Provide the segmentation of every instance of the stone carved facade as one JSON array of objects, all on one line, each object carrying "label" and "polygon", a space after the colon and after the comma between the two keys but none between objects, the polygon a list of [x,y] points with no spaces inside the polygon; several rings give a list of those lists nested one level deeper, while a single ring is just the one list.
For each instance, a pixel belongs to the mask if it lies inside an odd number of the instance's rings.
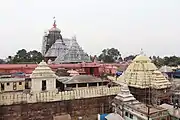
[{"label": "stone carved facade", "polygon": [[42,54],[45,58],[46,62],[47,61],[50,59],[55,63],[57,64],[62,63],[76,63],[87,62],[91,62],[90,58],[87,53],[85,53],[76,40],[76,37],[74,37],[71,39],[63,38],[61,34],[61,31],[58,27],[57,29],[56,21],[54,21],[53,27],[43,36],[42,49]]}]

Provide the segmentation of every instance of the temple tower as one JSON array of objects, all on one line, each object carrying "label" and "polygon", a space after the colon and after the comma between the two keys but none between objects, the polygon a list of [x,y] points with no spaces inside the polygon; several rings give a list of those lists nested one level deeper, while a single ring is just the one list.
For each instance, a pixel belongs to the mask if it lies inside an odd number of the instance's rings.
[{"label": "temple tower", "polygon": [[140,102],[136,100],[132,94],[131,94],[127,84],[122,82],[121,84],[121,88],[120,91],[114,99],[112,105],[114,109],[114,111],[116,111],[119,115],[123,116],[123,108],[124,104],[138,103]]},{"label": "temple tower", "polygon": [[56,78],[57,76],[55,74],[48,65],[49,64],[45,64],[47,63],[43,61],[42,62],[41,61],[32,73],[31,76],[30,75],[32,81],[31,84],[32,84],[31,89],[32,92],[36,92],[49,91],[56,91]]},{"label": "temple tower", "polygon": [[124,73],[118,78],[118,80],[123,81],[128,85],[131,92],[137,100],[149,104],[157,104],[165,102],[168,102],[170,97],[168,96],[170,96],[169,92],[171,85],[170,81],[166,79],[166,78],[158,69],[151,61],[147,56],[141,54],[137,56],[128,67]]},{"label": "temple tower", "polygon": [[82,46],[81,48],[77,42],[76,37],[74,37],[71,39],[66,38],[62,38],[61,31],[58,27],[57,29],[56,20],[54,20],[53,27],[47,32],[49,33],[45,33],[43,37],[42,48],[42,55],[44,56],[46,63],[49,59],[53,62],[52,63],[60,64],[58,63],[76,63],[87,62],[91,62],[89,57],[88,54],[83,51]]},{"label": "temple tower", "polygon": [[44,57],[48,51],[51,47],[56,41],[56,40],[60,39],[63,44],[65,44],[62,37],[61,32],[62,31],[58,28],[57,27],[55,18],[54,16],[54,21],[53,26],[47,33],[46,31],[43,37],[42,48],[42,53]]}]

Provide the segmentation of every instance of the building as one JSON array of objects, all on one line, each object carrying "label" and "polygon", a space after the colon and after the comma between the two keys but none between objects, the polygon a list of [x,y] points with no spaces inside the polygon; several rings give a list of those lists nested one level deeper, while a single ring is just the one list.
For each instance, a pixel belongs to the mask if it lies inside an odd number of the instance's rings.
[{"label": "building", "polygon": [[65,90],[69,90],[86,88],[97,87],[101,86],[105,86],[110,82],[107,80],[103,80],[99,78],[89,75],[75,75],[77,76],[69,77],[59,77],[57,83],[57,87],[58,85],[59,90],[63,91]]},{"label": "building", "polygon": [[90,59],[90,58],[87,53],[84,52],[82,48],[81,48],[77,42],[76,37],[74,37],[71,39],[63,38],[61,34],[61,30],[58,28],[57,27],[55,19],[54,22],[53,26],[43,37],[42,49],[42,53],[45,58],[46,63],[49,59],[52,61],[52,62],[57,64],[62,63],[76,63],[87,62],[91,62]]},{"label": "building", "polygon": [[168,109],[168,110],[170,117],[171,120],[179,120],[180,118],[180,108],[177,108],[172,105],[166,104],[161,104],[163,105],[159,105],[162,107]]},{"label": "building", "polygon": [[[119,81],[123,81],[128,84],[130,90],[134,97],[141,102],[147,103],[150,104],[160,104],[166,102],[170,102],[170,96],[171,96],[169,91],[170,91],[171,84],[169,80],[165,77],[151,61],[147,56],[143,55],[138,55],[132,62],[128,67],[124,73],[118,78],[117,77],[117,82]],[[116,78],[113,78],[114,81],[116,81]]]},{"label": "building", "polygon": [[[0,119],[5,119],[3,120],[9,119],[13,120],[22,119],[34,119],[32,120],[39,119],[47,120],[60,119],[66,119],[64,120],[70,119],[69,114],[73,120],[76,119],[81,118],[86,120],[91,119],[96,119],[98,114],[107,113],[111,113],[111,107],[109,103],[120,90],[120,87],[116,86],[109,87],[105,85],[97,87],[99,82],[104,82],[99,79],[95,79],[95,77],[91,76],[92,80],[87,80],[90,79],[86,76],[82,79],[80,75],[72,76],[77,79],[70,79],[63,83],[71,85],[74,84],[79,87],[69,91],[68,90],[64,91],[57,91],[56,86],[56,80],[59,78],[55,74],[46,63],[43,61],[37,65],[37,66],[30,76],[31,80],[31,87],[30,92],[23,91],[19,92],[0,92]],[[84,88],[83,85],[87,85]]]},{"label": "building", "polygon": [[158,107],[160,106],[155,106],[147,105],[136,100],[130,92],[127,85],[125,84],[121,84],[121,91],[115,98],[112,104],[115,112],[116,113],[123,117],[126,120],[145,120],[149,119],[156,120],[162,119],[160,120],[169,120],[169,116],[168,112],[166,108]]},{"label": "building", "polygon": [[171,88],[172,94],[172,101],[171,101],[174,106],[178,108],[180,108],[180,81],[179,80],[175,81],[177,80],[172,81],[174,82],[173,85],[172,90]]},{"label": "building", "polygon": [[173,76],[173,71],[171,67],[169,66],[165,66],[167,65],[163,66],[158,70],[161,72],[165,75],[167,75],[167,76],[170,80]]},{"label": "building", "polygon": [[25,78],[0,78],[0,92],[8,92],[17,91],[15,92],[19,91],[23,91],[25,88]]},{"label": "building", "polygon": [[32,83],[31,90],[32,92],[36,92],[49,91],[56,91],[56,81],[57,77],[53,71],[51,69],[46,62],[42,61],[42,62],[38,64],[38,65],[32,73],[30,77],[31,79],[31,85]]}]

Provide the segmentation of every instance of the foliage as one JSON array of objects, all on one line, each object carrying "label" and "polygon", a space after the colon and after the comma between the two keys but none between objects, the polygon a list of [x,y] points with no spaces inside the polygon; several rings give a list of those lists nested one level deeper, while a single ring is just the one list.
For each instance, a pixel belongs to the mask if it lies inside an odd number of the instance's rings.
[{"label": "foliage", "polygon": [[[21,63],[38,63],[42,61],[43,59],[43,57],[41,53],[35,50],[30,51],[28,52],[24,49],[20,49],[22,50],[18,50],[15,56],[8,56],[7,60],[5,61],[9,61],[7,63],[14,63],[12,64]],[[133,60],[136,56],[137,55],[130,55],[122,59],[120,52],[119,53],[118,49],[112,48],[108,49],[104,49],[101,54],[97,57],[95,54],[95,56],[91,56],[91,60],[93,61],[97,58],[100,61],[104,61],[102,62],[109,63],[120,62],[124,60],[125,61]],[[158,67],[160,67],[164,65],[171,66],[176,66],[180,65],[180,57],[174,56],[166,56],[163,58],[162,58],[158,56],[151,56],[150,58],[154,64]],[[2,64],[6,63],[3,59],[0,59],[0,64]]]},{"label": "foliage", "polygon": [[135,55],[130,55],[126,57],[125,56],[124,61],[134,60],[133,59],[137,56]]},{"label": "foliage", "polygon": [[7,63],[2,59],[0,59],[0,64],[2,64]]},{"label": "foliage", "polygon": [[8,63],[15,63],[13,64],[18,63],[38,63],[42,61],[43,57],[41,53],[35,50],[27,52],[25,49],[20,49],[22,50],[18,50],[18,51],[14,57],[10,56],[8,56]]},{"label": "foliage", "polygon": [[122,61],[122,58],[120,52],[119,53],[118,49],[113,48],[109,49],[107,48],[106,50],[105,48],[99,56],[98,59],[100,61],[102,61],[106,63],[111,63],[119,61]]},{"label": "foliage", "polygon": [[180,57],[175,56],[171,56],[169,57],[165,56],[164,58],[160,58],[158,55],[158,57],[154,56],[152,58],[152,62],[156,64],[155,65],[159,67],[164,65],[171,66],[176,66],[180,65]]}]

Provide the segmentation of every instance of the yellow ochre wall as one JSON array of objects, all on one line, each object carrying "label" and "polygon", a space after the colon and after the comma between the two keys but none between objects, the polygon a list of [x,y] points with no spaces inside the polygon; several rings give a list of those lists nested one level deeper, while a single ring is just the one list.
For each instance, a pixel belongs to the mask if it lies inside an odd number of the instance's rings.
[{"label": "yellow ochre wall", "polygon": [[[0,82],[0,84],[5,84],[4,85],[4,89],[5,90],[1,91],[1,85],[0,86],[0,92],[4,92],[17,91],[24,90],[25,88],[25,81],[14,81],[16,82],[9,81],[11,82]],[[13,84],[16,84],[16,89],[13,89]],[[21,84],[19,83],[21,82]],[[8,84],[9,84],[9,85],[8,86]]]}]

